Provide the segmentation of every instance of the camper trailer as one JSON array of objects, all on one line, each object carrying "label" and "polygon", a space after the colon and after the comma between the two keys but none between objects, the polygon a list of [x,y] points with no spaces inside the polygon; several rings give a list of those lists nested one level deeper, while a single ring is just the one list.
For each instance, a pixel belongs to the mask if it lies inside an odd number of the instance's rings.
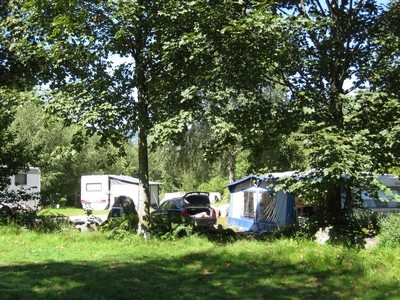
[{"label": "camper trailer", "polygon": [[296,223],[296,216],[295,197],[293,194],[273,190],[274,180],[281,177],[293,174],[289,172],[287,173],[272,173],[265,176],[260,176],[250,175],[227,186],[230,191],[230,204],[228,216],[228,226],[236,228],[241,231],[271,231],[281,227],[287,226]]},{"label": "camper trailer", "polygon": [[[126,196],[131,198],[134,202],[136,209],[138,209],[139,187],[139,179],[128,176],[116,175],[85,175],[81,177],[81,204],[85,205],[89,204],[93,210],[99,210],[110,209],[113,205],[116,198],[120,196]],[[151,200],[151,205],[158,205],[159,189],[160,183],[149,181],[150,188]]]},{"label": "camper trailer", "polygon": [[[298,217],[309,217],[312,213],[312,206],[306,206],[302,199],[290,193],[286,193],[282,191],[273,191],[274,184],[278,182],[280,178],[288,177],[297,173],[289,171],[288,172],[270,173],[262,176],[250,175],[228,185],[231,194],[228,218],[228,226],[247,231],[270,231],[285,226],[296,223]],[[372,211],[384,214],[395,211],[400,211],[400,179],[398,175],[385,174],[376,178],[391,191],[387,194],[382,191],[378,191],[378,198],[374,198],[371,194],[365,191],[361,191],[362,205],[366,208]]]},{"label": "camper trailer", "polygon": [[[23,201],[19,201],[18,203],[29,209],[39,209],[39,197],[41,186],[41,176],[40,169],[36,167],[31,167],[26,171],[21,171],[14,175],[10,177],[10,185],[8,185],[5,191],[6,194],[15,193],[25,193],[30,196],[28,200]],[[5,199],[1,199],[2,201],[1,207],[7,207],[15,205],[15,203],[9,202]]]},{"label": "camper trailer", "polygon": [[361,195],[363,201],[363,206],[372,210],[372,211],[385,214],[394,211],[400,211],[400,180],[399,176],[390,174],[380,175],[377,179],[378,179],[383,185],[391,191],[391,195],[387,194],[382,191],[378,191],[378,198],[373,198],[371,194],[366,192],[362,192]]}]

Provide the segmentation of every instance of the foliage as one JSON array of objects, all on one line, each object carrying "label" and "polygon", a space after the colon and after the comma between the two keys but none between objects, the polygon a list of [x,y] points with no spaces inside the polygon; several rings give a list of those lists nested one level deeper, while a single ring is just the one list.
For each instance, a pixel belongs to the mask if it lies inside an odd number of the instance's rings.
[{"label": "foliage", "polygon": [[68,217],[65,216],[61,214],[54,214],[56,215],[36,216],[35,224],[33,230],[39,232],[44,233],[48,233],[59,232],[70,229],[71,227]]},{"label": "foliage", "polygon": [[356,248],[363,249],[365,245],[365,239],[375,237],[379,234],[381,228],[379,215],[369,210],[369,209],[360,208],[358,209],[354,209],[351,214],[345,214],[346,219],[342,221],[341,225],[338,225],[334,227],[328,227],[326,223],[323,223],[324,220],[319,220],[317,216],[312,216],[301,222],[298,225],[292,236],[298,238],[305,238],[309,240],[313,240],[318,230],[322,228],[328,229],[330,237],[329,238],[329,243],[337,245],[342,245],[349,248]]},{"label": "foliage", "polygon": [[359,210],[355,210],[352,215],[347,215],[347,220],[344,220],[343,225],[334,227],[334,234],[330,240],[331,243],[337,244],[341,244],[347,247],[365,248],[364,247],[365,244],[364,239],[374,237],[379,233],[380,229],[378,215],[368,210],[361,209]]},{"label": "foliage", "polygon": [[374,35],[374,41],[378,48],[379,57],[382,60],[380,64],[370,71],[372,71],[372,75],[370,79],[373,88],[382,91],[395,95],[400,95],[400,90],[399,85],[400,79],[399,75],[400,61],[400,50],[398,46],[400,39],[400,33],[398,27],[400,19],[400,5],[398,1],[391,0],[393,1],[388,1],[387,10],[380,17],[377,21],[377,30]]},{"label": "foliage", "polygon": [[24,201],[31,200],[40,197],[28,191],[20,190],[22,191],[1,192],[0,197],[2,200],[0,211],[0,224],[3,225],[21,227],[39,232],[48,233],[62,230],[69,227],[69,222],[66,216],[59,214],[38,215],[36,209],[24,205]]},{"label": "foliage", "polygon": [[123,214],[123,216],[119,218],[110,218],[104,223],[103,223],[99,229],[102,232],[106,233],[107,237],[110,239],[122,240],[127,241],[132,239],[132,234],[136,234],[138,227],[138,223],[139,219],[137,214]]},{"label": "foliage", "polygon": [[[379,21],[386,13],[385,8],[378,5],[376,1],[360,2],[336,1],[331,2],[315,1],[314,3],[290,2],[277,6],[277,14],[283,17],[277,20],[288,33],[280,48],[286,58],[280,57],[275,73],[276,79],[289,88],[291,97],[289,115],[293,123],[299,125],[291,128],[295,133],[298,129],[300,133],[295,135],[306,151],[310,173],[299,180],[304,184],[296,183],[297,187],[301,187],[300,195],[313,194],[311,199],[320,203],[321,217],[331,224],[339,224],[346,221],[346,211],[341,209],[342,191],[356,189],[369,186],[374,190],[376,182],[367,177],[363,176],[363,172],[384,172],[388,167],[398,164],[397,134],[398,112],[395,102],[389,94],[381,95],[375,93],[365,94],[360,93],[356,97],[348,95],[352,90],[367,88],[367,80],[377,68],[388,69],[384,62],[389,58],[398,61],[396,55],[384,53],[376,39],[376,33],[384,28]],[[250,24],[259,24],[259,20],[265,15],[263,7],[254,11],[249,17]],[[368,115],[368,108],[379,111],[387,103],[386,109],[381,112],[391,117],[387,119],[375,114],[371,119]],[[347,203],[356,203],[358,199],[352,199],[352,194],[348,192]],[[246,32],[247,26],[241,26],[236,34],[240,35]],[[386,128],[395,128],[393,135],[388,136]],[[359,106],[362,100],[368,99],[369,106]],[[360,119],[366,121],[361,125],[357,125]],[[290,49],[297,49],[289,54]],[[384,149],[380,145],[387,145]],[[352,179],[345,179],[346,175]],[[382,140],[378,137],[382,134]]]},{"label": "foliage", "polygon": [[8,209],[3,206],[0,210],[0,224],[2,225],[6,225],[13,224],[17,226],[20,226],[25,227],[29,229],[34,229],[35,227],[36,212],[33,211],[25,208],[21,206],[16,206]]},{"label": "foliage", "polygon": [[48,115],[43,104],[38,101],[38,95],[33,95],[32,101],[28,101],[17,108],[14,120],[9,129],[14,133],[16,142],[24,145],[25,152],[34,153],[36,157],[34,165],[41,169],[41,189],[44,206],[50,205],[58,202],[63,198],[67,198],[67,205],[74,206],[80,202],[79,188],[81,174],[131,174],[136,173],[137,165],[135,158],[136,149],[132,144],[125,143],[118,148],[110,143],[102,144],[98,135],[94,135],[83,142],[82,148],[78,151],[71,146],[73,142],[73,136],[78,130],[78,126],[64,126],[61,119]]},{"label": "foliage", "polygon": [[[41,66],[40,59],[33,54],[30,47],[25,42],[25,38],[20,35],[21,32],[15,32],[9,29],[11,24],[8,21],[10,9],[13,5],[12,1],[1,1],[0,6],[0,110],[0,189],[3,189],[8,183],[8,177],[15,174],[19,171],[23,170],[34,163],[34,154],[26,151],[25,150],[24,144],[16,140],[15,134],[9,128],[13,120],[17,106],[29,100],[30,94],[25,92],[34,86],[38,81],[36,75]],[[19,43],[14,43],[15,39],[19,40]]]},{"label": "foliage", "polygon": [[[90,135],[102,142],[106,139],[113,140],[110,156],[104,151],[100,161],[107,161],[122,144],[122,140],[138,133],[138,168],[125,167],[140,177],[142,202],[149,214],[149,189],[148,136],[154,133],[154,144],[170,146],[172,159],[163,161],[166,172],[156,171],[170,189],[193,188],[215,176],[210,171],[212,162],[218,160],[229,170],[217,172],[234,180],[235,159],[246,152],[245,162],[237,162],[243,173],[295,168],[314,170],[290,187],[318,203],[322,217],[333,223],[344,221],[346,211],[341,210],[342,190],[347,189],[347,206],[357,202],[350,191],[375,183],[369,177],[362,176],[360,172],[383,172],[398,165],[399,146],[398,71],[398,5],[395,0],[387,7],[380,7],[376,1],[315,1],[311,2],[287,1],[272,3],[261,1],[138,1],[59,1],[47,2],[31,0],[2,3],[2,33],[0,53],[2,59],[1,72],[20,60],[36,70],[37,78],[48,82],[52,92],[44,97],[52,112],[59,114],[67,124],[80,124],[65,131],[68,137],[60,148],[49,147],[48,165],[55,164],[47,179],[54,195],[64,173],[68,175],[69,183],[64,185],[60,197],[66,196],[72,201],[78,195],[68,195],[82,170],[92,169],[83,163],[78,170],[70,162],[78,164],[95,155],[90,151],[81,158],[69,144],[74,144],[81,150]],[[356,90],[369,88],[372,92],[362,93]]]},{"label": "foliage", "polygon": [[84,209],[85,213],[88,217],[92,215],[93,211],[93,208],[92,208],[90,203],[85,203],[83,206],[83,211]]},{"label": "foliage", "polygon": [[[37,56],[30,46],[28,41],[26,40],[27,36],[22,32],[17,32],[10,29],[10,24],[7,18],[14,4],[13,1],[2,1],[0,4],[0,32],[2,33],[0,37],[0,89],[7,88],[11,90],[16,90],[23,91],[32,87],[38,82],[37,73],[43,67],[41,59]],[[15,42],[16,39],[19,42]]]},{"label": "foliage", "polygon": [[220,176],[218,177],[214,177],[212,178],[208,181],[203,183],[198,186],[198,190],[202,191],[211,192],[216,192],[220,193],[221,197],[222,198],[225,193],[228,193],[227,188],[227,182],[225,178]]},{"label": "foliage", "polygon": [[165,214],[153,214],[151,217],[151,223],[150,221],[149,231],[150,235],[162,239],[174,239],[181,238],[185,236],[192,235],[194,232],[194,225],[188,220],[176,215]]},{"label": "foliage", "polygon": [[25,150],[25,145],[17,139],[15,134],[10,127],[15,116],[15,111],[19,104],[23,102],[24,94],[0,86],[0,165],[0,189],[4,189],[9,183],[9,177],[18,173],[18,172],[27,168],[32,160],[33,155]]},{"label": "foliage", "polygon": [[[159,141],[171,140],[178,144],[184,143],[192,131],[198,130],[206,132],[200,144],[204,152],[204,158],[208,161],[221,160],[228,172],[230,181],[236,180],[234,159],[242,152],[251,150],[250,158],[252,165],[246,172],[262,169],[264,160],[259,159],[262,153],[270,157],[274,143],[274,138],[279,135],[275,129],[278,112],[285,107],[285,89],[280,86],[274,86],[268,79],[273,58],[271,55],[259,55],[260,48],[270,52],[280,40],[279,34],[269,11],[264,11],[262,29],[275,28],[267,34],[263,31],[262,35],[252,34],[253,30],[259,32],[257,27],[251,28],[246,19],[257,6],[257,2],[240,2],[228,0],[206,5],[199,1],[195,1],[177,13],[181,19],[191,19],[197,26],[187,29],[186,27],[177,34],[166,33],[168,37],[162,58],[167,62],[184,58],[185,64],[180,64],[177,76],[170,79],[183,82],[188,79],[182,77],[189,73],[196,78],[181,92],[186,102],[191,104],[195,109],[185,109],[171,112],[172,117],[157,123],[153,131]],[[237,27],[246,26],[245,38],[236,34]],[[285,168],[280,160],[272,167]],[[196,110],[196,105],[200,105],[201,109]],[[292,123],[285,123],[286,128]],[[187,53],[191,56],[186,60]]]},{"label": "foliage", "polygon": [[396,247],[400,244],[400,216],[397,214],[393,213],[384,218],[382,218],[380,223],[381,229],[379,237],[380,237],[380,242],[383,246],[391,248]]},{"label": "foliage", "polygon": [[62,197],[61,199],[60,197],[59,204],[61,208],[65,208],[67,203],[67,199],[66,197]]}]

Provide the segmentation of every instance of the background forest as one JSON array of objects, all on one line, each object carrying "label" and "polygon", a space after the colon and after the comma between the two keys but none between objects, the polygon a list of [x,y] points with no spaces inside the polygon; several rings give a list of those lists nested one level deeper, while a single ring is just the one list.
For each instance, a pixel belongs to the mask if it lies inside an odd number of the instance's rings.
[{"label": "background forest", "polygon": [[[63,197],[67,198],[69,206],[80,205],[80,176],[90,174],[120,174],[138,177],[137,138],[133,138],[115,146],[110,142],[100,145],[100,138],[97,134],[85,140],[80,150],[73,146],[74,133],[78,132],[76,125],[65,126],[61,120],[46,113],[45,106],[34,94],[30,94],[28,100],[16,108],[13,122],[9,130],[15,134],[15,142],[22,145],[26,152],[33,155],[32,164],[40,168],[42,175],[42,194],[45,204],[52,204]],[[205,128],[197,127],[187,133],[187,142],[181,146],[168,145],[157,148],[150,152],[149,163],[150,176],[151,180],[162,182],[162,192],[187,191],[199,190],[208,191],[217,191],[228,198],[226,186],[229,182],[226,157],[222,155],[213,161],[207,160],[207,154],[201,146],[207,138],[207,132]],[[302,162],[300,148],[294,141],[278,141],[269,150],[267,146],[262,152],[257,154],[258,160],[251,165],[251,149],[244,150],[237,156],[235,166],[237,178],[245,176],[250,172],[279,169],[286,170],[296,167],[289,161]]]}]

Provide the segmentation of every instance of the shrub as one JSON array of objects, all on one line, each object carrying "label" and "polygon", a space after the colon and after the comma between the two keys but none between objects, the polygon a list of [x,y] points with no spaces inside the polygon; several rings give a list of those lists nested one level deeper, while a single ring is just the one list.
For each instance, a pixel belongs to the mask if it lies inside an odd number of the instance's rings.
[{"label": "shrub", "polygon": [[329,242],[333,244],[341,244],[350,247],[363,248],[365,243],[364,239],[368,237],[372,237],[378,234],[380,227],[379,219],[377,214],[365,209],[361,208],[359,209],[354,209],[351,214],[349,214],[342,216],[341,222],[335,225],[323,224],[318,218],[313,216],[303,222],[299,222],[297,229],[292,236],[296,238],[300,238],[313,239],[320,228],[325,228],[330,227],[330,235]]},{"label": "shrub", "polygon": [[194,224],[187,220],[175,215],[171,215],[165,214],[167,215],[162,215],[152,216],[151,221],[149,228],[150,235],[163,239],[174,239],[179,238],[185,236],[192,235],[194,232],[193,228]]},{"label": "shrub", "polygon": [[62,197],[61,199],[60,197],[59,203],[61,208],[65,208],[67,205],[68,200],[67,199],[66,197]]},{"label": "shrub", "polygon": [[121,217],[115,218],[110,218],[104,223],[103,223],[99,229],[102,232],[106,233],[108,238],[111,239],[122,240],[126,240],[131,239],[132,233],[136,234],[138,227],[138,214],[125,214]]},{"label": "shrub", "polygon": [[70,227],[69,221],[67,217],[62,215],[55,215],[37,216],[36,211],[28,210],[18,207],[14,207],[8,210],[4,210],[0,211],[0,225],[5,225],[10,226],[21,227],[39,232],[48,233],[62,230]]},{"label": "shrub", "polygon": [[380,238],[380,243],[385,246],[390,247],[394,247],[400,245],[400,215],[398,214],[391,214],[387,217],[382,219],[380,223],[381,227]]},{"label": "shrub", "polygon": [[33,228],[36,218],[36,210],[39,207],[31,207],[26,204],[32,205],[35,203],[40,206],[40,196],[38,193],[32,192],[32,189],[22,189],[17,191],[7,191],[9,190],[0,191],[0,224],[6,225],[11,223],[28,228]]},{"label": "shrub", "polygon": [[29,189],[15,191],[1,191],[0,194],[1,203],[0,214],[0,225],[9,225],[17,227],[25,228],[41,232],[50,232],[59,231],[70,226],[67,216],[57,215],[37,216],[37,208],[33,209],[26,205],[26,201],[33,200],[40,205],[41,203],[40,195],[38,193],[34,193]]},{"label": "shrub", "polygon": [[63,215],[48,215],[44,216],[37,216],[34,225],[33,229],[36,231],[45,233],[58,232],[72,227],[69,221],[68,217],[67,217]]}]

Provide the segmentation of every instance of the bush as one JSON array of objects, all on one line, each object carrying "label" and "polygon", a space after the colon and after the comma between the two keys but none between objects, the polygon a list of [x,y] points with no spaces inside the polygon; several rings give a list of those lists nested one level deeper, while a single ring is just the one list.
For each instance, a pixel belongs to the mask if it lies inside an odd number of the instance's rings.
[{"label": "bush", "polygon": [[24,207],[18,206],[9,207],[7,206],[3,206],[0,211],[0,224],[3,225],[11,225],[11,224],[28,228],[29,229],[33,229],[35,225],[36,216],[36,212],[31,210],[25,209]]},{"label": "bush", "polygon": [[313,216],[299,223],[293,237],[300,238],[313,239],[320,228],[331,228],[330,233],[329,243],[336,244],[341,244],[350,247],[363,248],[365,243],[363,239],[372,237],[377,235],[380,229],[380,225],[378,215],[367,209],[359,208],[361,209],[354,209],[351,215],[349,214],[342,216],[341,222],[335,225],[323,224],[317,217]]},{"label": "bush", "polygon": [[70,227],[68,217],[61,215],[55,215],[37,216],[36,211],[28,210],[18,207],[14,207],[6,210],[0,210],[0,225],[13,226],[24,228],[40,232],[47,233],[59,231]]},{"label": "bush", "polygon": [[194,232],[193,227],[194,229],[194,224],[189,221],[191,220],[184,219],[179,216],[172,215],[165,214],[167,215],[152,215],[151,222],[149,227],[149,231],[151,235],[162,239],[174,239],[179,238],[185,236],[192,235]]},{"label": "bush", "polygon": [[45,233],[58,232],[72,227],[67,216],[61,215],[48,215],[44,216],[37,216],[34,225],[33,229],[36,231]]},{"label": "bush", "polygon": [[380,223],[381,227],[380,238],[380,243],[385,246],[388,247],[392,247],[399,246],[400,244],[400,215],[398,214],[391,214],[387,217],[382,219]]},{"label": "bush", "polygon": [[125,214],[121,217],[115,218],[110,218],[104,223],[103,223],[99,229],[102,232],[106,233],[108,238],[110,239],[123,240],[127,240],[131,239],[132,233],[136,234],[138,227],[138,223],[139,219],[137,214]]},{"label": "bush", "polygon": [[60,197],[59,203],[61,208],[65,208],[67,206],[67,202],[68,202],[66,197],[62,197],[61,199]]}]

